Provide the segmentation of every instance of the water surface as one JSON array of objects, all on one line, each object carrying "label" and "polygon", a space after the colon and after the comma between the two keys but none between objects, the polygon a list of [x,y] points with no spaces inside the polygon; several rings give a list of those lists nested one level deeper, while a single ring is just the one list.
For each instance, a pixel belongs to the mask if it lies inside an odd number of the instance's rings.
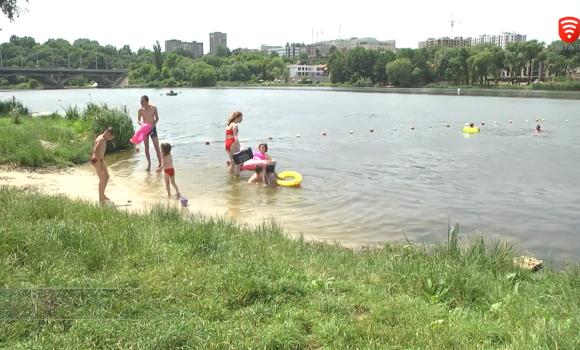
[{"label": "water surface", "polygon": [[[252,223],[273,217],[291,233],[325,239],[336,239],[347,244],[362,244],[403,239],[402,229],[411,241],[430,242],[445,238],[448,219],[461,221],[463,234],[481,230],[487,237],[500,237],[516,242],[520,248],[544,258],[554,255],[565,259],[579,254],[580,242],[575,236],[580,227],[580,178],[576,175],[580,167],[580,139],[576,136],[580,123],[578,113],[580,94],[542,91],[467,91],[460,94],[449,90],[413,90],[409,93],[367,93],[309,89],[183,89],[178,97],[164,96],[165,90],[144,89],[26,91],[4,92],[20,99],[35,112],[61,110],[63,106],[73,103],[83,104],[91,100],[116,105],[126,104],[136,119],[140,96],[146,93],[159,109],[161,121],[158,126],[160,140],[173,144],[178,184],[194,210],[228,214]],[[259,142],[268,142],[271,156],[278,161],[277,171],[292,170],[300,172],[304,179],[301,188],[270,189],[248,185],[243,181],[230,181],[226,173],[224,143],[224,123],[234,110],[242,111],[245,117],[239,131],[244,145],[256,148]],[[165,190],[161,174],[147,173],[144,153],[125,152],[109,160],[114,183],[130,187],[151,199],[164,200]],[[466,122],[485,123],[480,134],[463,134],[460,129]],[[546,131],[541,136],[532,133],[537,123]],[[242,172],[242,178],[247,179],[252,173]]]}]

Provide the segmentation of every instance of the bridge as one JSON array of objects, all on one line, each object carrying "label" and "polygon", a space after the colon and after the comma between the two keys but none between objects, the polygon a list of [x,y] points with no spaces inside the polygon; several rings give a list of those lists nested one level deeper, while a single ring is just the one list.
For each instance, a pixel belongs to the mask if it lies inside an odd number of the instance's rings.
[{"label": "bridge", "polygon": [[110,88],[119,85],[128,85],[128,70],[106,69],[65,68],[56,67],[46,68],[21,68],[9,67],[11,68],[2,67],[0,70],[0,79],[18,76],[24,76],[38,80],[42,84],[44,89],[64,89],[64,84],[72,78],[80,76],[84,77],[88,80],[94,81],[98,84],[97,88]]}]

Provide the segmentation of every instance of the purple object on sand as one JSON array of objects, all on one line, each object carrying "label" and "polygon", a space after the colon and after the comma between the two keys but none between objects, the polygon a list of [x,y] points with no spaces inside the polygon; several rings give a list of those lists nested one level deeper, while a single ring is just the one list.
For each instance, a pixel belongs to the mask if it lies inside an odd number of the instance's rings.
[{"label": "purple object on sand", "polygon": [[180,199],[181,205],[182,206],[184,207],[187,206],[188,202],[188,199],[183,197]]}]

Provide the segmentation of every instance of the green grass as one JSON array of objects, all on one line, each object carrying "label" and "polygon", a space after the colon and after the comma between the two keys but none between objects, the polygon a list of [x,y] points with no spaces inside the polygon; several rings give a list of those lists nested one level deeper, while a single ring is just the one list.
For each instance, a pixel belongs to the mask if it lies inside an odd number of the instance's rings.
[{"label": "green grass", "polygon": [[490,85],[483,84],[481,85],[457,85],[444,83],[436,84],[432,83],[425,86],[425,88],[435,88],[444,89],[448,88],[475,89],[488,89],[511,90],[519,90],[532,89],[532,85],[526,85],[526,83],[523,83],[520,85],[505,84],[497,85],[493,84],[493,82],[490,82]]},{"label": "green grass", "polygon": [[[0,117],[0,164],[9,164],[35,168],[52,165],[65,166],[87,162],[90,157],[93,139],[86,136],[83,140],[84,130],[82,126],[66,120],[57,114],[38,118],[23,116],[19,118],[19,123],[15,124],[12,118]],[[50,142],[43,145],[42,141]]]},{"label": "green grass", "polygon": [[552,83],[532,84],[532,89],[537,90],[545,90],[568,91],[580,91],[580,82],[550,82]]},{"label": "green grass", "polygon": [[[85,163],[90,159],[95,136],[103,132],[107,127],[111,126],[115,129],[116,135],[115,139],[108,142],[107,149],[108,153],[131,148],[129,140],[133,135],[135,130],[127,109],[110,108],[105,104],[98,105],[90,102],[83,111],[76,106],[63,107],[65,113],[64,117],[55,113],[51,115],[35,118],[21,113],[16,115],[12,112],[0,117],[0,164],[7,164],[35,168],[50,166],[67,166]],[[27,111],[26,107],[20,105],[21,110]],[[0,111],[4,107],[0,101]]]},{"label": "green grass", "polygon": [[388,244],[362,253],[333,244],[290,239],[276,226],[243,227],[224,219],[194,219],[184,217],[179,210],[159,206],[142,215],[120,211],[116,209],[5,188],[0,188],[0,279],[4,284],[0,343],[3,348],[18,349],[56,348],[61,349],[174,349],[576,349],[580,347],[580,270],[576,267],[557,272],[547,268],[537,273],[514,268],[510,248],[496,244],[485,244],[481,238],[459,248],[457,226],[451,230],[447,242],[432,246],[416,246],[409,244]]}]

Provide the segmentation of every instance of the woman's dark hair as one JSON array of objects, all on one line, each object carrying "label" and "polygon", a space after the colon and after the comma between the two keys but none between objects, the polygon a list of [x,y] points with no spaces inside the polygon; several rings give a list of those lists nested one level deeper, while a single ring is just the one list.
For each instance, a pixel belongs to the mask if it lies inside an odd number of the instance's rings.
[{"label": "woman's dark hair", "polygon": [[260,173],[263,171],[263,167],[260,165],[256,165],[255,168],[255,172],[259,174]]},{"label": "woman's dark hair", "polygon": [[271,173],[275,172],[275,163],[268,163],[266,166],[266,173]]},{"label": "woman's dark hair", "polygon": [[259,143],[258,150],[259,150],[261,146],[264,146],[265,148],[265,154],[268,150],[268,146],[267,143],[261,143],[260,145]]}]

